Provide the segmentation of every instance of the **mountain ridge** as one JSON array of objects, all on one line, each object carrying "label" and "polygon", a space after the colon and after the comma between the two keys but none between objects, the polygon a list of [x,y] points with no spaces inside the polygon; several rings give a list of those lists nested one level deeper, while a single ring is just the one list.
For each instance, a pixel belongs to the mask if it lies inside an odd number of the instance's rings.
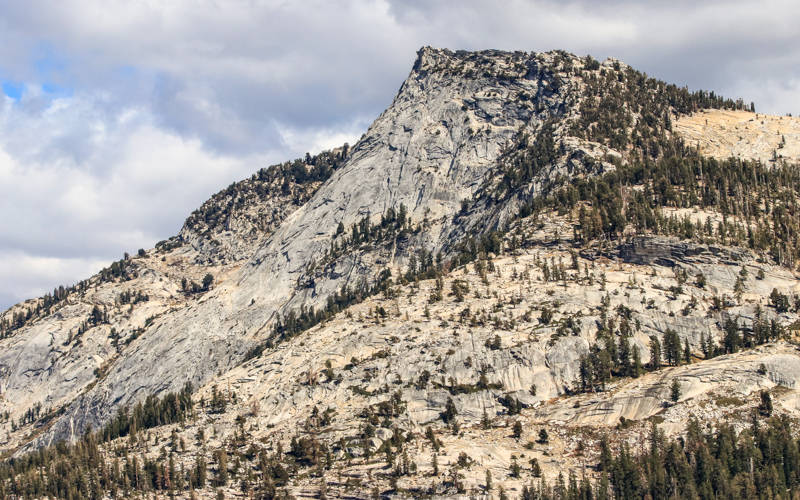
[{"label": "mountain ridge", "polygon": [[[131,306],[127,319],[105,324],[102,318],[82,327],[80,319],[93,316],[94,309],[81,302],[62,308],[64,326],[40,320],[31,339],[7,339],[1,362],[7,382],[3,392],[30,405],[47,403],[46,391],[63,393],[49,401],[69,406],[31,446],[45,446],[61,438],[78,439],[87,423],[97,429],[114,416],[117,410],[149,395],[180,391],[187,379],[200,388],[238,366],[260,345],[292,340],[277,330],[294,311],[325,307],[327,299],[349,288],[363,291],[381,284],[380,272],[390,270],[394,287],[423,248],[425,260],[457,268],[469,262],[459,247],[503,229],[527,211],[544,211],[543,200],[569,189],[571,179],[591,179],[622,170],[641,160],[655,162],[674,151],[692,158],[692,154],[670,130],[676,116],[702,104],[743,109],[744,104],[651,81],[615,59],[599,62],[558,51],[544,54],[490,51],[471,53],[422,48],[410,74],[387,109],[352,149],[315,156],[331,170],[306,184],[289,178],[286,170],[240,183],[241,189],[222,195],[188,220],[178,237],[119,265],[119,279],[136,276],[162,291],[159,300],[120,304],[120,295],[108,290],[93,303],[121,317],[126,306]],[[69,347],[58,355],[70,360],[56,377],[32,392],[28,374],[53,371],[53,344]],[[252,209],[221,224],[213,223],[214,206],[233,208],[253,193]],[[560,238],[532,227],[525,230],[546,248],[575,230],[574,225],[562,220]],[[572,382],[582,348],[564,348],[564,374],[558,385]],[[500,238],[499,252],[472,252],[479,260],[515,247],[507,233]],[[604,240],[624,234],[617,221],[597,230]],[[191,282],[201,283],[204,275],[213,271],[216,279],[211,290],[192,289]],[[405,206],[408,221],[383,223],[391,210],[398,214]],[[62,389],[61,375],[71,370],[79,374],[68,390]],[[115,339],[111,329],[123,325],[134,332],[124,339]],[[585,254],[608,259],[609,247],[600,245]],[[695,351],[699,348],[699,335],[680,330]],[[20,352],[41,354],[26,366],[19,365]],[[623,105],[612,106],[598,95],[619,95]],[[256,195],[262,185],[271,185],[278,197]],[[773,282],[790,295],[788,276]],[[725,276],[719,289],[734,289]],[[307,175],[313,163],[299,162]],[[124,349],[115,346],[132,338]],[[520,232],[518,240],[531,241]],[[582,335],[591,336],[589,324]]]}]

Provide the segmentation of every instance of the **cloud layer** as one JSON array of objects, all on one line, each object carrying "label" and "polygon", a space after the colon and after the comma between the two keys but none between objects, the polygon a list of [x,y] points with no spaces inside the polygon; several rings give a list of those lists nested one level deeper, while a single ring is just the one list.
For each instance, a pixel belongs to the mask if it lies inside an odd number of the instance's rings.
[{"label": "cloud layer", "polygon": [[791,1],[664,2],[623,0],[596,2],[442,0],[436,3],[419,0],[274,1],[240,0],[221,1],[33,0],[0,5],[0,134],[0,308],[86,277],[114,259],[176,233],[185,217],[212,193],[266,165],[355,140],[392,99],[422,45],[472,50],[488,48],[541,51],[558,48],[602,59],[611,55],[667,81],[755,101],[758,111],[781,114],[800,111],[800,9]]}]

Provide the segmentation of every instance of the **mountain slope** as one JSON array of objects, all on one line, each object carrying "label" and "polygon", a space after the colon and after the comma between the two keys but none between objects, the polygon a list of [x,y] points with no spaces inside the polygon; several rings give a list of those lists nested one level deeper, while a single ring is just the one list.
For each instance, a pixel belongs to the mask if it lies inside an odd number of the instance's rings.
[{"label": "mountain slope", "polygon": [[[797,311],[782,312],[761,302],[771,287],[790,294],[797,281],[788,270],[761,262],[742,249],[705,246],[658,236],[624,246],[616,259],[577,256],[577,270],[571,265],[574,240],[548,241],[555,229],[564,229],[569,221],[554,212],[511,224],[527,234],[520,249],[498,259],[481,259],[433,279],[414,281],[369,299],[214,379],[191,395],[193,402],[185,407],[173,394],[115,416],[115,420],[63,457],[53,477],[87,474],[87,484],[102,484],[110,491],[171,493],[179,497],[250,494],[263,498],[282,496],[312,497],[329,488],[328,495],[417,494],[453,496],[460,493],[485,494],[488,470],[495,487],[517,496],[541,475],[555,488],[559,472],[599,483],[604,439],[617,456],[627,443],[634,451],[648,444],[655,429],[681,435],[689,418],[717,425],[708,434],[732,424],[745,442],[764,393],[770,395],[772,421],[758,423],[763,428],[797,422],[800,363],[796,342],[751,336],[744,351],[726,354],[719,324],[733,316],[744,324],[797,322]],[[671,329],[696,346],[706,330],[714,333],[715,356],[695,348],[691,365],[683,362],[626,376],[622,359],[614,364],[612,377],[581,388],[584,359],[604,352],[603,338],[638,348],[644,365],[650,357],[651,336]],[[18,461],[17,492],[37,485],[37,462]],[[742,268],[750,269],[741,302],[716,307],[715,296],[731,297]],[[753,456],[756,477],[769,470],[767,454]],[[44,461],[68,453],[63,446],[46,451]],[[558,261],[565,262],[565,275],[554,278],[549,269],[559,270]],[[108,480],[91,479],[90,471],[108,471]],[[671,386],[677,380],[681,394],[672,403]],[[661,264],[667,256],[673,260],[672,269]],[[76,480],[63,488],[81,488]],[[667,436],[659,437],[667,450]]]},{"label": "mountain slope", "polygon": [[710,110],[684,117],[676,122],[676,131],[680,133],[689,144],[697,145],[702,154],[722,159],[730,157],[743,157],[760,160],[765,162],[783,159],[794,162],[800,161],[800,151],[796,147],[800,141],[800,118],[787,116],[778,117],[745,111]]},{"label": "mountain slope", "polygon": [[[183,498],[247,495],[271,500],[280,496],[487,495],[494,485],[523,498],[576,498],[609,491],[618,498],[718,497],[759,490],[796,492],[800,479],[788,465],[782,475],[770,472],[795,460],[800,370],[796,333],[800,328],[800,289],[795,271],[800,253],[800,212],[796,211],[800,167],[784,158],[762,156],[774,142],[759,136],[755,147],[712,150],[696,149],[729,140],[716,121],[744,115],[744,103],[664,84],[612,59],[601,62],[564,53],[454,52],[424,47],[396,97],[357,144],[263,170],[219,192],[190,216],[178,236],[121,261],[75,287],[16,306],[2,315],[3,449],[20,459],[0,467],[0,495],[73,498],[167,493]],[[788,133],[783,149],[794,152],[796,138]]]},{"label": "mountain slope", "polygon": [[[507,95],[540,83],[535,80],[498,86],[499,78],[457,79],[446,73],[429,71],[450,57],[441,51],[423,50],[413,72],[389,108],[371,126],[364,139],[352,149],[347,161],[310,200],[289,218],[244,267],[197,304],[177,311],[157,322],[133,346],[130,354],[116,363],[105,378],[57,423],[53,436],[65,436],[91,418],[96,424],[114,413],[115,406],[133,400],[141,390],[142,394],[180,388],[187,379],[199,384],[218,371],[224,371],[238,363],[257,337],[265,335],[279,311],[284,314],[303,305],[318,305],[342,286],[355,286],[362,278],[373,279],[379,269],[394,261],[396,249],[352,251],[313,276],[306,274],[309,263],[323,259],[340,222],[347,228],[366,216],[374,219],[392,207],[407,206],[410,220],[416,224],[430,223],[425,232],[411,235],[400,244],[410,249],[424,245],[436,252],[446,244],[444,230],[452,225],[452,215],[460,210],[460,200],[473,196],[501,153],[501,148],[532,115],[526,103],[506,104]],[[473,99],[477,117],[464,121],[463,99]],[[471,123],[489,124],[490,131],[477,135],[469,132]],[[147,362],[180,352],[175,363],[164,365]]]},{"label": "mountain slope", "polygon": [[[674,156],[692,158],[693,154],[671,130],[675,117],[705,107],[739,108],[743,105],[701,92],[694,94],[646,77],[616,60],[601,62],[560,52],[534,54],[488,51],[469,53],[424,48],[393,102],[346,155],[346,160],[295,189],[284,189],[282,178],[258,175],[223,192],[187,221],[180,238],[164,244],[165,261],[199,284],[207,270],[218,277],[212,290],[190,291],[191,300],[174,300],[186,294],[182,276],[159,263],[149,275],[150,284],[169,282],[158,308],[138,309],[140,315],[119,328],[136,330],[126,348],[110,349],[109,327],[87,323],[82,343],[60,353],[61,364],[77,364],[83,375],[56,389],[66,369],[51,370],[45,330],[69,339],[70,325],[53,314],[13,337],[20,347],[8,351],[7,367],[19,362],[22,351],[35,344],[41,354],[7,373],[14,401],[26,401],[9,407],[16,414],[40,402],[55,408],[78,398],[36,444],[79,435],[87,423],[96,427],[108,421],[120,407],[154,394],[180,390],[188,380],[199,387],[232,369],[252,353],[291,337],[298,329],[286,327],[315,307],[315,319],[334,295],[362,300],[371,291],[389,288],[403,275],[456,266],[487,253],[501,253],[506,246],[493,231],[504,229],[512,219],[541,210],[563,193],[573,206],[584,182],[597,178],[623,184],[613,175]],[[595,210],[601,224],[585,238],[621,236],[625,225],[612,210],[625,211],[613,198],[609,209]],[[85,302],[75,314],[77,324],[93,310]],[[57,373],[43,381],[30,373]],[[276,191],[263,198],[263,184]],[[87,370],[99,368],[97,381]],[[560,234],[575,231],[567,223]],[[653,213],[642,217],[646,228]],[[188,241],[192,247],[171,247]],[[292,199],[297,209],[285,210]],[[302,171],[314,171],[310,163]]]},{"label": "mountain slope", "polygon": [[[80,395],[106,375],[110,366],[136,349],[136,340],[158,318],[202,299],[208,292],[202,280],[210,275],[215,283],[223,281],[255,252],[259,245],[285,218],[296,210],[341,163],[346,155],[346,148],[259,170],[253,177],[229,187],[213,197],[188,218],[179,236],[158,243],[155,249],[122,259],[95,276],[72,287],[57,289],[51,294],[16,305],[1,315],[0,374],[1,411],[14,420],[29,412],[36,412],[37,432],[43,422],[50,422]],[[18,434],[5,445],[12,448],[23,437]]]}]

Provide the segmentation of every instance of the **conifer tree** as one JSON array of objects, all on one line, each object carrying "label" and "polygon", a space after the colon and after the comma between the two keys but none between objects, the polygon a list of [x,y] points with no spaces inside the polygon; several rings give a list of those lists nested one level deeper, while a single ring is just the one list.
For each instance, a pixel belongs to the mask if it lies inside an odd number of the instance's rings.
[{"label": "conifer tree", "polygon": [[657,337],[654,335],[650,337],[650,363],[651,369],[656,370],[661,367],[661,345]]},{"label": "conifer tree", "polygon": [[682,390],[680,382],[677,378],[673,378],[671,383],[670,390],[670,398],[673,403],[677,403],[680,398],[682,394]]}]

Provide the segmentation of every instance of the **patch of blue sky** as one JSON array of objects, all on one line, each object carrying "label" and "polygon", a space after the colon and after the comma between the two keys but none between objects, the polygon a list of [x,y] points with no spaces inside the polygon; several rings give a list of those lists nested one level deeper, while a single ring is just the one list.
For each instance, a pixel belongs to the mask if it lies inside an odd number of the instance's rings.
[{"label": "patch of blue sky", "polygon": [[65,58],[56,54],[51,45],[43,43],[34,48],[30,64],[34,72],[33,78],[25,83],[15,81],[12,75],[7,75],[5,79],[0,80],[3,94],[10,98],[18,101],[29,93],[48,99],[68,98],[73,96],[74,90],[68,86],[63,85],[60,81],[64,79],[64,72],[67,66]]},{"label": "patch of blue sky", "polygon": [[120,66],[113,71],[115,75],[121,78],[130,78],[134,77],[138,75],[139,71],[138,69],[132,66]]},{"label": "patch of blue sky", "polygon": [[20,83],[16,83],[11,81],[2,81],[2,87],[3,93],[7,96],[13,99],[18,100],[22,97],[24,90],[24,84]]},{"label": "patch of blue sky", "polygon": [[32,62],[33,68],[38,75],[37,82],[41,82],[39,86],[43,96],[53,99],[59,98],[70,97],[73,95],[73,89],[58,82],[64,80],[67,64],[66,59],[63,55],[59,55],[50,44],[44,43],[38,45],[34,51],[35,56]]},{"label": "patch of blue sky", "polygon": [[73,89],[48,82],[46,82],[41,85],[41,89],[43,93],[47,96],[51,98],[67,98],[73,96]]},{"label": "patch of blue sky", "polygon": [[67,66],[63,57],[58,57],[54,52],[52,47],[46,44],[41,44],[36,51],[41,55],[33,61],[33,67],[38,74],[45,78],[64,71]]},{"label": "patch of blue sky", "polygon": [[[41,97],[52,99],[65,98],[72,97],[74,93],[73,89],[50,82],[45,82],[38,86],[41,90]],[[18,101],[28,92],[28,85],[11,81],[2,81],[2,88],[3,94],[12,99]]]}]

